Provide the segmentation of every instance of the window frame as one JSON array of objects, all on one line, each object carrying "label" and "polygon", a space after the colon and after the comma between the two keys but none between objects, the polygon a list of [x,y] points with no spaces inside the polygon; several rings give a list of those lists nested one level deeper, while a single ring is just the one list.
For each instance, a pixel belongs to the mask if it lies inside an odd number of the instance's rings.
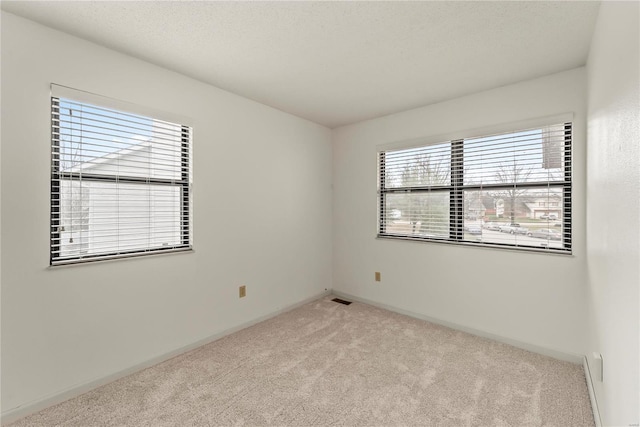
[{"label": "window frame", "polygon": [[[142,256],[193,251],[192,155],[193,130],[185,118],[118,100],[58,85],[52,84],[50,97],[51,109],[50,113],[51,125],[50,147],[51,151],[50,186],[50,240],[49,263],[51,267]],[[142,184],[150,186],[174,187],[179,189],[179,203],[180,223],[179,244],[166,247],[143,247],[95,254],[80,254],[76,256],[60,257],[60,237],[63,226],[60,192],[63,181],[76,182],[101,182],[119,184]],[[130,114],[168,122],[179,127],[180,180],[168,178],[98,174],[74,171],[62,171],[60,164],[61,145],[60,130],[60,99],[88,106],[111,110],[118,113]],[[151,225],[147,230],[152,230]]]},{"label": "window frame", "polygon": [[[480,247],[505,249],[553,254],[573,255],[572,221],[573,223],[572,206],[573,140],[574,130],[573,115],[566,114],[559,117],[538,119],[525,122],[501,126],[497,129],[487,129],[464,132],[464,136],[433,138],[381,145],[377,147],[378,163],[377,162],[378,182],[377,238],[408,241],[440,243]],[[542,127],[564,124],[562,170],[563,180],[555,182],[551,181],[537,182],[518,182],[516,187],[524,189],[556,188],[561,189],[563,214],[560,218],[564,235],[569,237],[562,239],[562,248],[555,248],[482,241],[478,242],[464,240],[464,192],[507,189],[513,188],[513,184],[464,184],[464,140],[480,138],[492,135],[515,133]],[[398,233],[387,233],[385,220],[385,195],[406,193],[423,194],[449,191],[450,198],[449,209],[449,237],[424,236]],[[385,156],[388,151],[421,148],[449,142],[451,146],[450,175],[450,185],[424,186],[407,186],[386,188],[385,177]]]}]

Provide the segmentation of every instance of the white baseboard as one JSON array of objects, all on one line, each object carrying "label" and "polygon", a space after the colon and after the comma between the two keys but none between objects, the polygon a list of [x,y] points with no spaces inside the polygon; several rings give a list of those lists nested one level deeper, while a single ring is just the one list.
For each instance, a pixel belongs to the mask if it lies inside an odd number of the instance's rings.
[{"label": "white baseboard", "polygon": [[221,338],[306,304],[331,294],[330,289],[286,307],[282,308],[239,325],[225,330],[190,344],[147,360],[128,368],[103,377],[97,378],[42,397],[26,404],[2,412],[0,416],[0,424],[5,425],[49,407],[73,398],[99,387],[182,354],[217,340]]},{"label": "white baseboard", "polygon": [[592,409],[596,427],[602,427],[602,423],[597,402],[590,368],[588,362],[587,356],[583,356],[583,366],[589,394]]},{"label": "white baseboard", "polygon": [[2,425],[10,423],[46,408],[63,402],[99,387],[187,352],[258,323],[299,307],[310,302],[332,294],[340,298],[360,302],[412,317],[420,319],[482,337],[491,339],[530,351],[573,363],[583,363],[592,406],[597,427],[602,426],[586,357],[567,353],[534,345],[445,321],[435,318],[401,309],[341,292],[328,290],[299,302],[215,334],[193,343],[150,359],[118,372],[80,384],[76,385],[9,410],[2,412],[0,419]]},{"label": "white baseboard", "polygon": [[572,363],[578,364],[582,363],[584,356],[576,354],[568,353],[540,346],[535,345],[509,338],[472,328],[467,327],[421,314],[405,310],[392,306],[333,290],[332,293],[340,298],[359,302],[385,309],[394,312],[427,321],[454,329],[472,334],[480,337],[487,338],[529,351]]}]

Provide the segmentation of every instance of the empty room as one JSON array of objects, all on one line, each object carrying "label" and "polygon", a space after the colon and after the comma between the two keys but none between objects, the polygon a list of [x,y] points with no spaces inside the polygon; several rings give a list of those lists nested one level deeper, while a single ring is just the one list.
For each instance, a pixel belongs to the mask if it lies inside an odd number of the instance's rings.
[{"label": "empty room", "polygon": [[640,425],[640,3],[610,1],[426,2],[1,1],[0,409],[2,426],[629,426]]}]

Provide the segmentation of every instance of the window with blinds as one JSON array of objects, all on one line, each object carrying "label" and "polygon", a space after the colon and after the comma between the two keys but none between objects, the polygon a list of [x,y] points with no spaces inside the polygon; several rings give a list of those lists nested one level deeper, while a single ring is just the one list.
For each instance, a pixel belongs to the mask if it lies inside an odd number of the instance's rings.
[{"label": "window with blinds", "polygon": [[191,197],[191,127],[62,97],[51,96],[51,118],[52,130],[50,264],[55,265],[191,249],[192,242]]},{"label": "window with blinds", "polygon": [[378,189],[379,212],[378,231],[379,237],[515,248],[550,252],[571,253],[571,207],[572,171],[571,166],[572,124],[568,122],[541,127],[491,135],[453,140],[440,143],[409,148],[380,151],[378,157],[379,176]]}]

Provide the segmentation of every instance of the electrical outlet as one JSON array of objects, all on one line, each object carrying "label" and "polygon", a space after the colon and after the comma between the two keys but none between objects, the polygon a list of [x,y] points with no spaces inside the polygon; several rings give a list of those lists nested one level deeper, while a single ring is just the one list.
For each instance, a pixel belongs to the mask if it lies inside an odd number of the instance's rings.
[{"label": "electrical outlet", "polygon": [[380,282],[381,280],[381,273],[379,272],[375,272],[375,281]]},{"label": "electrical outlet", "polygon": [[241,285],[239,288],[239,298],[242,298],[246,296],[246,287],[245,285]]}]

